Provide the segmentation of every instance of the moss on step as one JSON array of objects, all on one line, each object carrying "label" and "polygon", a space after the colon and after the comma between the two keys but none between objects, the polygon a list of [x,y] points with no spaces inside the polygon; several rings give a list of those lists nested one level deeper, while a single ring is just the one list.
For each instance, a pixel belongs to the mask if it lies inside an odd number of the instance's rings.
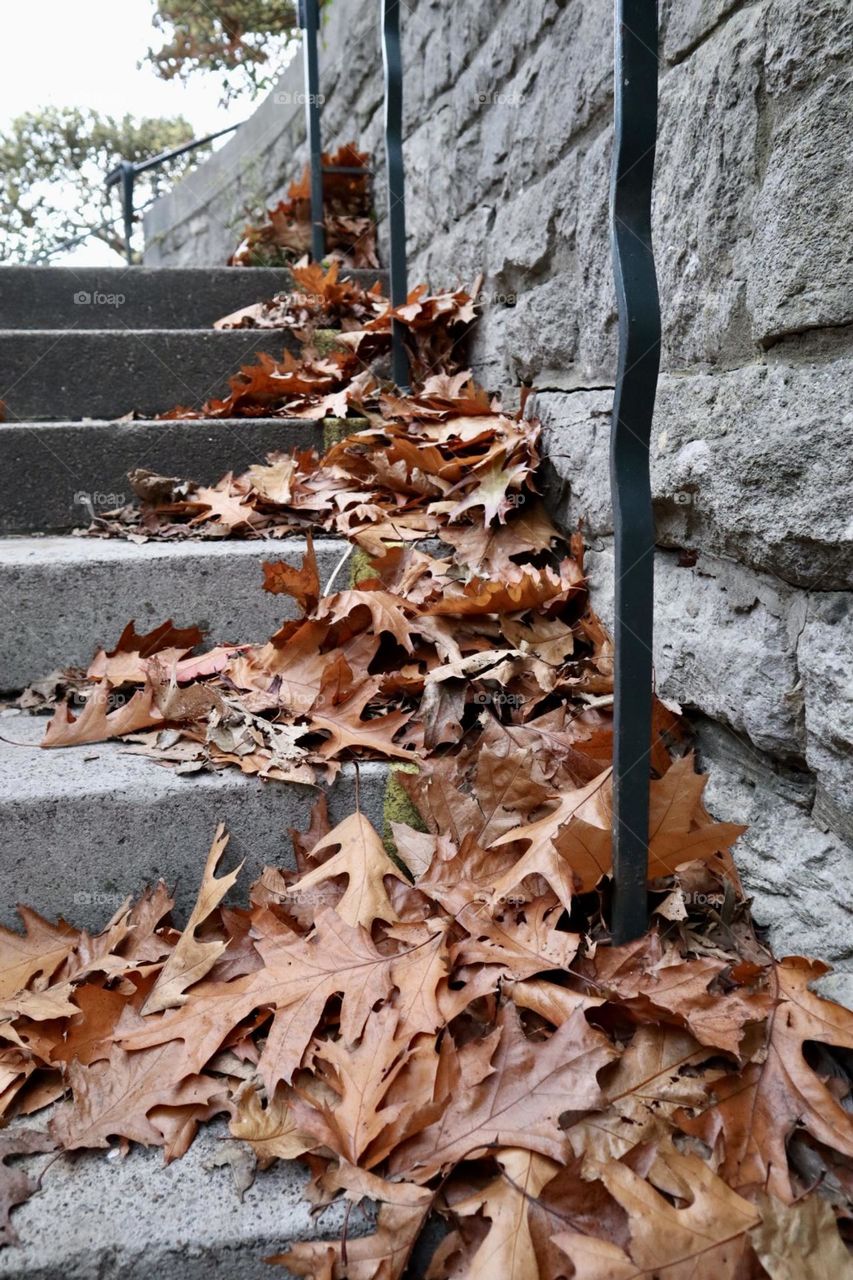
[{"label": "moss on step", "polygon": [[341,331],[337,329],[328,329],[318,328],[313,332],[311,344],[321,357],[327,356],[334,353],[349,350],[344,346],[340,344]]},{"label": "moss on step", "polygon": [[389,770],[385,788],[384,803],[383,842],[389,857],[402,866],[396,852],[396,846],[393,836],[392,823],[402,823],[422,832],[426,832],[427,828],[413,802],[404,788],[399,775],[403,773],[415,774],[419,771],[417,765],[395,764]]}]

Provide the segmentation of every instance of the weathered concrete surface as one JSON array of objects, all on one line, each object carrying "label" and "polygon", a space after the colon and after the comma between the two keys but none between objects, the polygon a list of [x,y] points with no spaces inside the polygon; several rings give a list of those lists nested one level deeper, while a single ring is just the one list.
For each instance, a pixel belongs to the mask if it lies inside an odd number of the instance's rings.
[{"label": "weathered concrete surface", "polygon": [[208,398],[227,394],[228,379],[262,350],[280,359],[284,350],[297,350],[297,341],[290,331],[115,330],[62,330],[0,331],[0,398],[5,402],[7,420],[25,421],[47,419],[116,418],[132,411],[149,417],[179,405],[199,409]]},{"label": "weathered concrete surface", "polygon": [[[345,1214],[340,1203],[314,1218],[304,1194],[307,1172],[296,1162],[279,1162],[258,1176],[240,1201],[229,1164],[214,1163],[234,1144],[223,1119],[203,1127],[185,1156],[164,1167],[162,1151],[134,1146],[124,1160],[114,1151],[62,1154],[46,1171],[41,1191],[14,1211],[13,1222],[22,1244],[0,1251],[0,1276],[7,1280],[149,1280],[156,1275],[182,1280],[268,1280],[272,1274],[286,1280],[293,1274],[282,1267],[271,1268],[263,1259],[302,1239],[340,1239]],[[372,1227],[367,1212],[354,1211],[347,1230],[354,1238]],[[19,1162],[36,1176],[53,1157],[40,1155]]]},{"label": "weathered concrete surface", "polygon": [[[0,540],[0,596],[9,621],[0,635],[0,690],[15,690],[59,667],[88,664],[98,646],[112,648],[127,622],[135,618],[137,631],[147,631],[170,617],[177,625],[201,625],[212,642],[238,643],[263,641],[286,618],[295,616],[291,598],[262,591],[262,561],[283,559],[298,566],[305,549],[304,540],[152,542],[140,545],[118,540],[94,540],[70,537],[19,537]],[[328,537],[315,543],[321,583],[326,582],[346,547]]]},{"label": "weathered concrete surface", "polygon": [[[652,480],[658,539],[664,545],[693,548],[728,557],[801,586],[822,590],[853,586],[853,454],[844,444],[853,430],[853,359],[833,353],[797,366],[782,359],[725,373],[663,376],[660,383],[652,439]],[[564,522],[582,518],[591,535],[610,533],[612,526],[609,497],[608,456],[612,393],[605,391],[541,393],[529,400],[528,413],[542,418],[552,497]]]},{"label": "weathered concrete surface", "polygon": [[323,447],[323,425],[300,419],[223,419],[178,421],[5,423],[0,428],[0,534],[58,532],[88,525],[91,511],[109,510],[134,500],[127,473],[137,467],[210,485],[230,470],[239,474],[255,463],[262,463],[269,452]]},{"label": "weathered concrete surface", "polygon": [[[293,865],[289,828],[305,829],[319,790],[309,786],[248,778],[235,768],[182,776],[148,758],[128,753],[126,745],[115,742],[49,750],[39,748],[47,719],[23,715],[0,717],[0,825],[3,831],[0,866],[3,888],[0,919],[7,927],[20,928],[14,907],[20,902],[51,918],[62,916],[81,928],[101,929],[124,899],[161,878],[177,889],[177,911],[184,920],[195,900],[205,859],[218,822],[224,822],[231,835],[227,856],[231,869],[245,858],[246,864],[231,900],[245,900],[247,888],[265,865]],[[381,764],[361,765],[359,795],[362,812],[382,831],[386,767]],[[356,809],[355,768],[346,765],[327,793],[333,822],[341,820]]]}]

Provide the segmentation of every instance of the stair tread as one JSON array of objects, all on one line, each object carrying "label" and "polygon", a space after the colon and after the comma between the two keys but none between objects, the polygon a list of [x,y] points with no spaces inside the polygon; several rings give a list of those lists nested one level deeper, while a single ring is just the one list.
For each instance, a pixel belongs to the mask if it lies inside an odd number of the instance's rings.
[{"label": "stair tread", "polygon": [[0,398],[6,403],[8,420],[17,421],[121,417],[133,410],[144,416],[159,414],[180,403],[198,409],[207,399],[227,393],[228,379],[261,351],[279,359],[284,351],[298,352],[301,348],[296,336],[289,330],[239,330],[219,331],[210,329],[88,330],[71,327],[57,330],[0,330]]},{"label": "stair tread", "polygon": [[[289,268],[169,267],[32,267],[11,265],[0,267],[0,326],[22,331],[43,329],[46,319],[59,318],[81,328],[115,327],[120,328],[182,324],[192,328],[208,328],[221,316],[294,287]],[[342,271],[342,275],[359,280],[368,287],[378,280],[387,293],[387,271]]]},{"label": "stair tread", "polygon": [[[62,915],[78,926],[100,928],[125,898],[160,878],[177,887],[178,912],[184,919],[192,905],[216,824],[222,820],[232,835],[228,855],[235,865],[244,858],[247,864],[231,900],[238,900],[265,865],[293,865],[289,828],[305,829],[319,790],[308,785],[250,778],[234,767],[182,776],[116,741],[48,750],[39,748],[47,721],[43,715],[0,715],[0,818],[5,836],[0,851],[0,879],[6,888],[0,907],[0,923],[19,928],[13,905],[19,901],[52,918]],[[340,821],[359,805],[368,818],[381,830],[388,765],[383,762],[360,763],[357,793],[355,766],[346,764],[326,792],[333,821]]]},{"label": "stair tread", "polygon": [[[61,1154],[46,1172],[41,1190],[14,1212],[13,1220],[22,1245],[0,1251],[0,1277],[13,1280],[116,1280],[121,1277],[179,1273],[182,1280],[206,1280],[214,1274],[233,1280],[268,1280],[273,1270],[262,1259],[285,1249],[292,1240],[322,1238],[340,1240],[345,1206],[340,1202],[315,1219],[303,1190],[308,1175],[298,1163],[280,1161],[257,1177],[253,1186],[239,1198],[230,1166],[214,1164],[228,1137],[227,1123],[222,1118],[203,1127],[185,1156],[165,1166],[161,1150],[134,1145],[124,1160],[104,1151]],[[353,1238],[369,1229],[365,1214],[355,1211],[347,1227]],[[43,1155],[21,1162],[34,1173],[43,1169],[49,1158]],[[274,1273],[285,1280],[293,1273],[278,1266]],[[34,1127],[32,1120],[15,1127]]]},{"label": "stair tread", "polygon": [[[326,422],[283,418],[172,420],[142,419],[130,422],[111,420],[6,423],[0,426],[0,535],[69,530],[88,522],[88,512],[110,510],[133,500],[127,473],[138,468],[212,485],[230,470],[239,475],[254,464],[263,463],[270,452],[315,449],[322,452]],[[347,429],[358,430],[364,422],[353,419]]]},{"label": "stair tread", "polygon": [[[98,646],[114,644],[127,622],[134,618],[137,631],[146,631],[170,618],[178,625],[201,625],[211,644],[256,642],[273,633],[284,620],[296,616],[296,607],[290,597],[263,592],[262,561],[284,559],[298,566],[307,544],[301,536],[270,540],[188,540],[180,542],[151,541],[140,545],[126,540],[24,535],[0,539],[0,596],[11,622],[0,632],[0,690],[17,690],[59,668],[88,664]],[[327,582],[345,549],[343,542],[324,536],[314,542],[321,583]]]}]

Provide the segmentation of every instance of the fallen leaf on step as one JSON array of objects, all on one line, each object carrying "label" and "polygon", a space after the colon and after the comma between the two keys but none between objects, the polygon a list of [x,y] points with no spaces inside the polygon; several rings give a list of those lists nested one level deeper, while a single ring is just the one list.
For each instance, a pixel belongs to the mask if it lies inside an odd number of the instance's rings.
[{"label": "fallen leaf on step", "polygon": [[209,852],[198,897],[189,920],[174,949],[169,956],[141,1011],[143,1016],[185,1003],[187,989],[202,979],[210,970],[229,945],[226,939],[199,939],[197,933],[237,880],[242,864],[230,873],[217,878],[215,873],[228,842],[228,836],[220,823]]}]

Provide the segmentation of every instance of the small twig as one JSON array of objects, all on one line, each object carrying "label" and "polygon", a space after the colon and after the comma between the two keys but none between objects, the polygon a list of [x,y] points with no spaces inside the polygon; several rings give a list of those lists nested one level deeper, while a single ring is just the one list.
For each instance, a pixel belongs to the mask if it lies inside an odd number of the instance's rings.
[{"label": "small twig", "polygon": [[329,595],[330,591],[340,572],[347,562],[355,550],[355,543],[351,543],[348,547],[344,554],[339,560],[333,570],[331,575],[322,591],[324,597]]},{"label": "small twig", "polygon": [[41,748],[39,743],[30,743],[20,742],[16,740],[9,739],[0,733],[0,741],[18,747],[40,750]]}]

